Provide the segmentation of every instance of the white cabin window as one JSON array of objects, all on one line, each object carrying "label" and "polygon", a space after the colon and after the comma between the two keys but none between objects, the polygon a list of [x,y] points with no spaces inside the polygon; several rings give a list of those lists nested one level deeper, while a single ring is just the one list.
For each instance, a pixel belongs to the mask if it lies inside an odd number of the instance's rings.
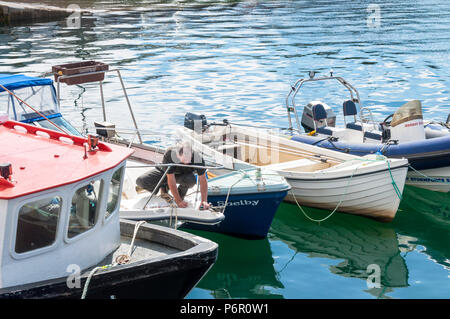
[{"label": "white cabin window", "polygon": [[109,217],[117,208],[118,203],[120,194],[119,195],[121,183],[123,176],[123,167],[121,167],[121,168],[115,171],[113,175],[111,180],[109,189],[107,206],[105,215],[105,219]]},{"label": "white cabin window", "polygon": [[68,229],[68,238],[72,238],[80,234],[85,232],[94,227],[97,221],[98,214],[98,210],[101,200],[102,184],[104,183],[100,180],[91,182],[87,185],[80,188],[76,191],[72,198]]},{"label": "white cabin window", "polygon": [[51,198],[34,201],[23,205],[19,211],[16,235],[15,248],[15,253],[23,253],[48,246],[52,245],[56,239],[57,227],[61,211],[62,201],[61,197],[57,196]]}]

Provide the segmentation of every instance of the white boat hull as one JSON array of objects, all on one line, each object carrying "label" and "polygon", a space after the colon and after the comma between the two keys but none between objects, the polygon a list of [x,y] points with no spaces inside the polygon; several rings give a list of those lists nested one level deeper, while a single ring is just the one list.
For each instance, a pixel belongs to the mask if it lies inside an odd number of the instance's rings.
[{"label": "white boat hull", "polygon": [[450,167],[441,167],[443,168],[429,169],[425,170],[421,170],[420,173],[413,171],[409,171],[406,180],[406,184],[408,185],[433,191],[444,192],[450,192]]},{"label": "white boat hull", "polygon": [[[286,178],[292,188],[285,199],[287,202],[297,203],[302,206],[307,206],[330,210],[335,210],[342,212],[374,218],[381,221],[390,222],[395,216],[401,199],[395,190],[388,170],[365,175],[348,177],[340,179],[307,180],[292,178]],[[391,170],[393,179],[400,192],[404,189],[407,167],[402,167]]]}]

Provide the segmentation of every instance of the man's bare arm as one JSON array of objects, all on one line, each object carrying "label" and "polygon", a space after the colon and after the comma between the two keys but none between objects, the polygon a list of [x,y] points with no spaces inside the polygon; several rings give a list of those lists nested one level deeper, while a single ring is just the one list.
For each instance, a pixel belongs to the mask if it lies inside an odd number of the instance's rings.
[{"label": "man's bare arm", "polygon": [[169,188],[174,197],[175,201],[178,206],[180,206],[180,202],[181,204],[183,201],[180,196],[177,188],[176,179],[174,174],[167,174],[167,180]]}]

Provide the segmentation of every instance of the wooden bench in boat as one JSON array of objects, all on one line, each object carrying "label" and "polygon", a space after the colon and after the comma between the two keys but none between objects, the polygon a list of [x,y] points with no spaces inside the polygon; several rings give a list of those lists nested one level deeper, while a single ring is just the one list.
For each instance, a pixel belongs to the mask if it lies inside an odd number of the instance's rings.
[{"label": "wooden bench in boat", "polygon": [[323,169],[329,168],[331,165],[331,163],[325,162],[318,160],[316,161],[309,159],[302,158],[297,160],[287,162],[268,165],[264,166],[265,168],[272,169],[288,171],[292,171],[311,172]]}]

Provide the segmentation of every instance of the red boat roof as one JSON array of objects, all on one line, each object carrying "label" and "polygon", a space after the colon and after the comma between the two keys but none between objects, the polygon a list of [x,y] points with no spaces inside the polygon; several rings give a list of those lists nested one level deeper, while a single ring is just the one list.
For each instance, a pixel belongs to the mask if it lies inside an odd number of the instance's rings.
[{"label": "red boat roof", "polygon": [[84,143],[87,143],[87,139],[58,132],[14,121],[8,121],[0,124],[0,163],[12,163],[12,183],[0,176],[0,199],[10,199],[76,182],[108,170],[115,167],[132,154],[133,150],[123,147],[99,142],[97,152],[87,152],[87,159],[84,158],[85,152]]}]

